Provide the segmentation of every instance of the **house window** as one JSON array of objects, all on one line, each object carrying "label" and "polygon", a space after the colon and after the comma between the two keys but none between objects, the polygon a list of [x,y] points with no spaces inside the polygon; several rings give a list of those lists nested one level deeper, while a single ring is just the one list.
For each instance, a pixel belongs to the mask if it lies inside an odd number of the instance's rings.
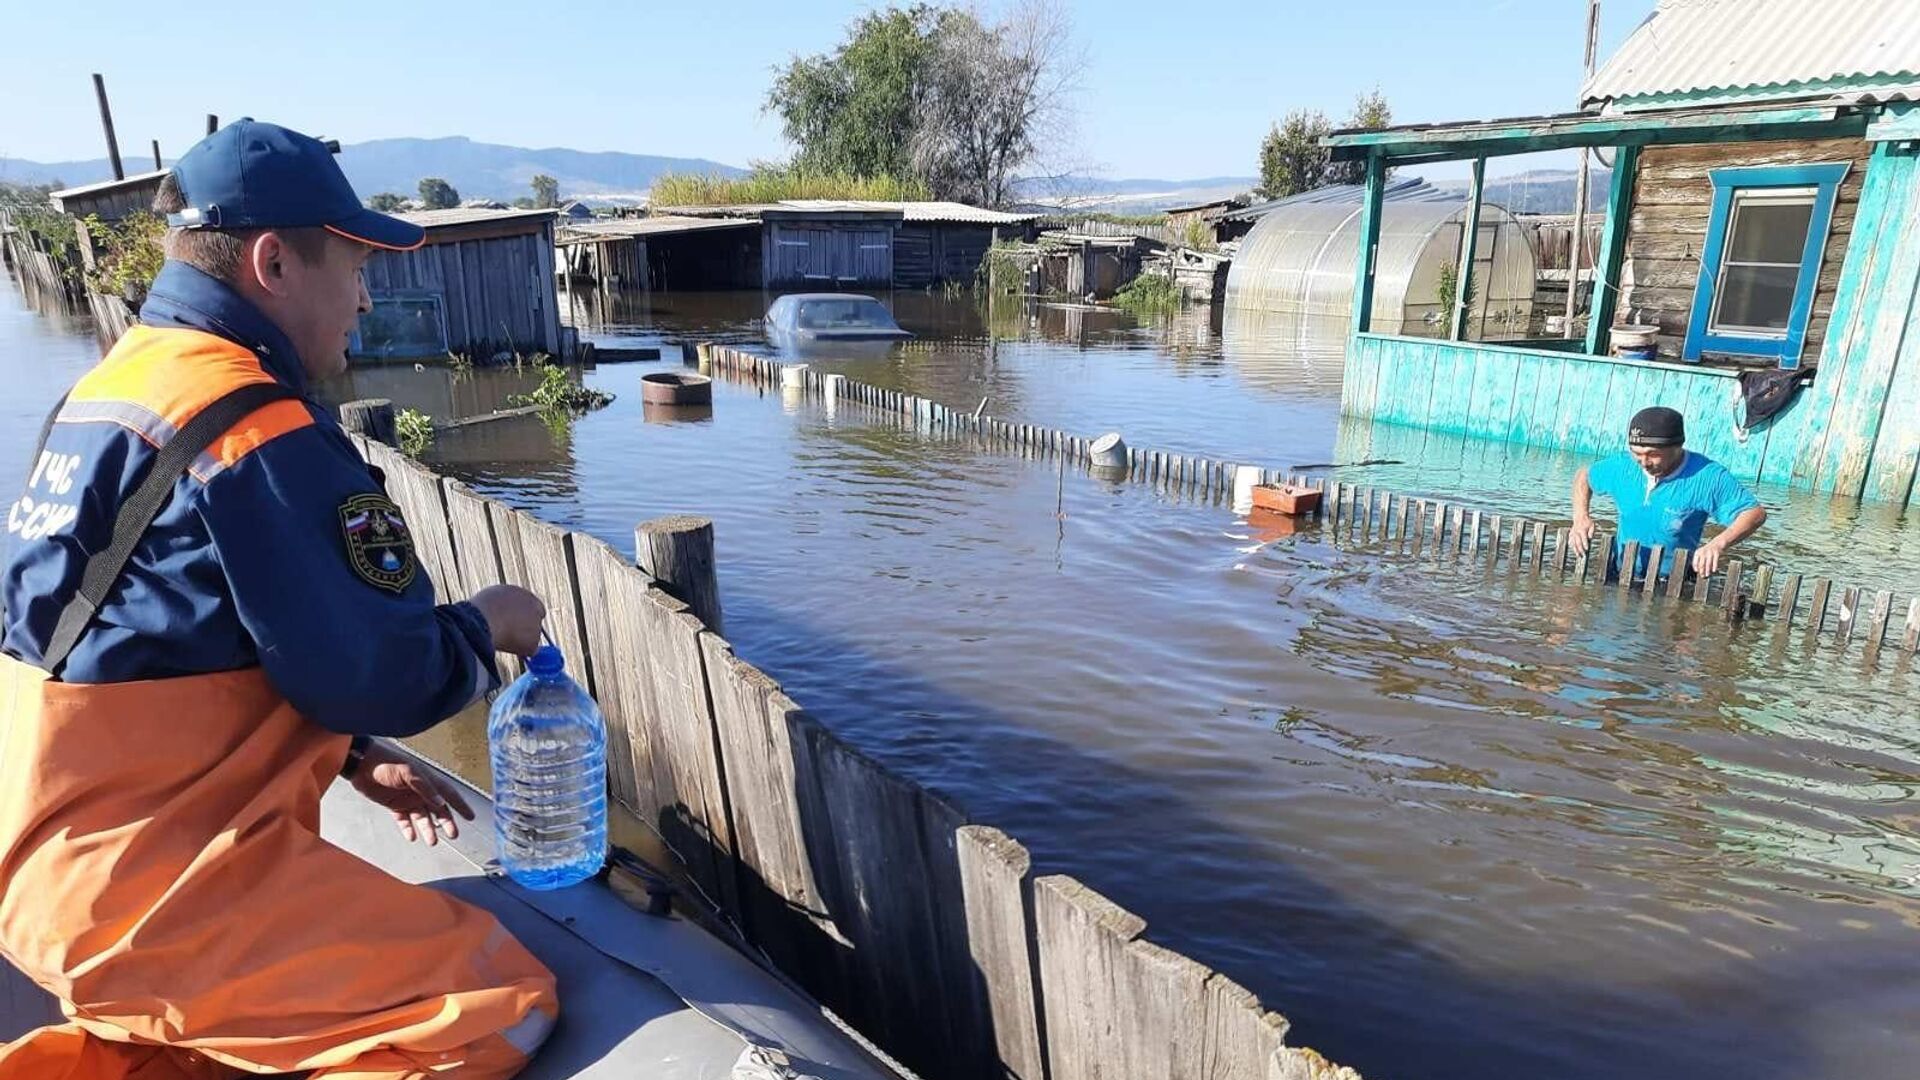
[{"label": "house window", "polygon": [[1773,358],[1783,367],[1799,366],[1835,198],[1848,167],[1846,163],[1803,166],[1720,169],[1710,174],[1715,194],[1683,357],[1695,361],[1707,352]]}]

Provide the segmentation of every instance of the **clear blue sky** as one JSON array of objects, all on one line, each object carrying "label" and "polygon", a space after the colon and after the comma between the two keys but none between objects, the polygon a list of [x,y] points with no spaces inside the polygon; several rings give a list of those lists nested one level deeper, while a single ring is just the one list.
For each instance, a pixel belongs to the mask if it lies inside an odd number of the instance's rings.
[{"label": "clear blue sky", "polygon": [[[88,5],[84,31],[68,5],[22,2],[6,15],[0,51],[8,101],[0,114],[0,155],[44,161],[101,157],[104,152],[88,75],[105,74],[124,153],[143,157],[152,137],[173,157],[200,135],[208,111],[229,119],[246,114],[354,142],[380,137],[462,135],[489,142],[704,157],[739,165],[785,153],[777,124],[759,111],[771,71],[793,54],[829,49],[867,2],[701,2],[670,5],[476,0],[455,4],[330,0],[326,4],[104,0]],[[1068,0],[1067,7],[1087,63],[1076,98],[1077,135],[1060,156],[1108,176],[1185,178],[1254,173],[1257,142],[1271,121],[1298,106],[1344,115],[1356,93],[1379,86],[1402,122],[1511,116],[1570,109],[1577,93],[1585,0],[1279,0],[1204,3]],[[1654,0],[1604,0],[1601,56],[1605,57],[1652,8]]]}]

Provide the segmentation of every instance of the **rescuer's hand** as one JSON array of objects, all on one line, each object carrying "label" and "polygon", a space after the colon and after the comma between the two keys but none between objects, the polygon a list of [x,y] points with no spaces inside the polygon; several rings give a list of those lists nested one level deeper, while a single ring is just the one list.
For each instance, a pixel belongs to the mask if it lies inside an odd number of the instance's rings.
[{"label": "rescuer's hand", "polygon": [[352,786],[371,801],[391,811],[402,834],[410,841],[424,839],[430,845],[436,844],[441,833],[451,840],[459,835],[455,814],[472,821],[475,814],[454,786],[440,783],[416,768],[413,763],[375,741],[368,747],[359,767],[350,779]]},{"label": "rescuer's hand", "polygon": [[1576,514],[1569,537],[1572,550],[1578,555],[1586,556],[1593,537],[1597,530],[1597,522],[1591,515]]},{"label": "rescuer's hand", "polygon": [[540,645],[542,623],[546,613],[546,606],[536,595],[525,589],[509,585],[495,585],[482,589],[473,596],[470,601],[481,613],[488,624],[497,651],[525,657],[532,654]]}]

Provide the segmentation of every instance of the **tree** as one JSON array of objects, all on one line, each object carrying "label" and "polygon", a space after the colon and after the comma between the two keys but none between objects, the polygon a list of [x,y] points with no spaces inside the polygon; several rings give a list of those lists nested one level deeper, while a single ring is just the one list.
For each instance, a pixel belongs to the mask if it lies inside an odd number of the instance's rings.
[{"label": "tree", "polygon": [[1276,199],[1326,186],[1328,170],[1328,150],[1319,145],[1319,139],[1333,130],[1325,115],[1317,111],[1295,110],[1287,115],[1283,121],[1272,126],[1260,148],[1260,185],[1256,193],[1266,199]]},{"label": "tree", "polygon": [[546,174],[536,174],[531,181],[534,207],[540,209],[551,209],[559,206],[559,184],[555,178]]},{"label": "tree", "polygon": [[[1343,128],[1351,130],[1379,130],[1393,125],[1390,105],[1377,87],[1371,91],[1358,96],[1352,112],[1343,124]],[[1365,181],[1365,164],[1360,161],[1330,163],[1327,174],[1329,184],[1359,184]]]},{"label": "tree", "polygon": [[[1331,162],[1329,148],[1320,145],[1320,139],[1336,129],[1326,116],[1318,111],[1294,110],[1281,123],[1273,125],[1260,146],[1260,185],[1256,193],[1265,198],[1279,198],[1329,185],[1362,183],[1366,177],[1363,161]],[[1391,109],[1383,94],[1377,89],[1358,96],[1353,110],[1341,126],[1340,130],[1378,130],[1392,125]]]},{"label": "tree", "polygon": [[421,179],[418,186],[419,196],[422,207],[427,210],[454,208],[460,204],[460,196],[456,189],[444,179],[435,177]]},{"label": "tree", "polygon": [[1067,21],[1052,0],[1025,0],[992,26],[960,7],[925,5],[889,8],[863,16],[850,27],[845,41],[832,53],[796,58],[777,74],[766,101],[766,111],[780,116],[786,137],[797,147],[792,166],[796,173],[922,180],[934,196],[991,205],[1007,201],[1014,171],[1060,140],[1072,81],[1081,65],[1071,53]]},{"label": "tree", "polygon": [[369,208],[382,213],[392,213],[401,209],[405,203],[405,199],[399,194],[388,192],[381,192],[373,195],[366,201]]},{"label": "tree", "polygon": [[1083,62],[1072,46],[1070,22],[1054,0],[1026,0],[993,26],[984,24],[968,11],[944,11],[935,36],[932,57],[917,100],[911,152],[915,171],[939,197],[993,207],[1010,201],[1015,170],[1033,160],[1042,145],[1062,142],[1070,112],[1070,97]]},{"label": "tree", "polygon": [[918,3],[909,8],[890,8],[864,15],[850,27],[846,40],[831,53],[795,58],[777,75],[766,99],[766,110],[781,117],[784,136],[798,148],[793,164],[804,171],[871,176],[905,176],[911,170],[907,147],[912,136],[918,73],[930,58],[933,36],[942,16],[938,9]]}]

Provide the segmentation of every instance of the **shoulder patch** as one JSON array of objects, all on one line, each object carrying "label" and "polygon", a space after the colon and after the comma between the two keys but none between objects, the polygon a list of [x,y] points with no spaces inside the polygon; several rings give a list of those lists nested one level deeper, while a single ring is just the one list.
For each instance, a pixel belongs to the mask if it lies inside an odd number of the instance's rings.
[{"label": "shoulder patch", "polygon": [[417,562],[409,530],[397,506],[384,495],[368,493],[353,496],[342,504],[339,511],[349,564],[356,574],[371,585],[397,593],[401,592],[414,580]]}]

